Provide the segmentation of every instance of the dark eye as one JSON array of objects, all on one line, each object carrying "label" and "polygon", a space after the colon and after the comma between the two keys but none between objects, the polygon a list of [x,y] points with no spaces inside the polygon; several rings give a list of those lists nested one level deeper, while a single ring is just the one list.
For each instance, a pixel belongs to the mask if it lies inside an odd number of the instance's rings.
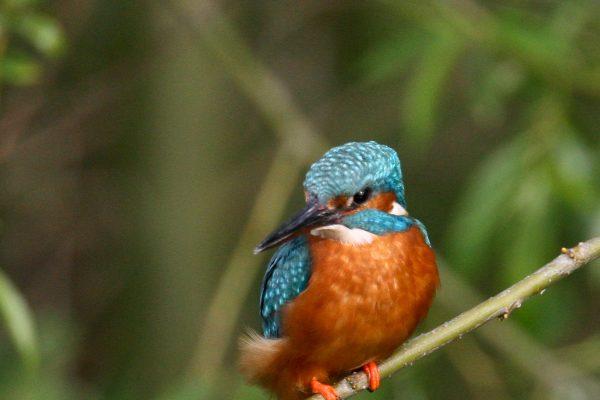
[{"label": "dark eye", "polygon": [[354,194],[353,199],[353,203],[354,205],[358,205],[362,204],[367,201],[370,197],[372,191],[370,188],[366,188]]}]

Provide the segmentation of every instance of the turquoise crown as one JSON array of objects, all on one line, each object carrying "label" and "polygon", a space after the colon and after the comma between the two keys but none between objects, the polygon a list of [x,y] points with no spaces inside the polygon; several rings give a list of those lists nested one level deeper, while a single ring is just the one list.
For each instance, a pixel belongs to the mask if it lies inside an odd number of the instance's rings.
[{"label": "turquoise crown", "polygon": [[355,193],[368,187],[377,192],[394,192],[398,203],[406,208],[400,160],[396,152],[387,146],[371,141],[369,142],[351,142],[331,149],[325,153],[323,157],[312,165],[306,175],[304,182],[304,188],[312,195],[316,196],[321,204],[325,204],[329,199],[341,195],[351,196]]}]

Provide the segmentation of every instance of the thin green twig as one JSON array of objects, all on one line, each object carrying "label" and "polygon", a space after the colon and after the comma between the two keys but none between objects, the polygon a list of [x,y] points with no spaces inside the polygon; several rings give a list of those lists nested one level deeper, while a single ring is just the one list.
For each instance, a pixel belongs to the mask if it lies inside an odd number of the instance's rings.
[{"label": "thin green twig", "polygon": [[[537,380],[544,388],[552,388],[558,380],[568,378],[584,376],[588,372],[569,359],[562,358],[530,336],[517,324],[507,322],[491,329],[477,331],[477,336]],[[464,309],[465,305],[480,303],[485,299],[462,280],[452,269],[448,268],[443,259],[438,256],[438,261],[442,278],[443,288],[438,295],[437,301],[446,309],[453,314],[460,312]],[[538,368],[541,363],[545,368]]]}]

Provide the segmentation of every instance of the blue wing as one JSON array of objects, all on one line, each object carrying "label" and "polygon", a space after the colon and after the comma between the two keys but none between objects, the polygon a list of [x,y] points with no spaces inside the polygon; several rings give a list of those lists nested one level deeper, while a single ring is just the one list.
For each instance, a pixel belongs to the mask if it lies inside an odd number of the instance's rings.
[{"label": "blue wing", "polygon": [[306,288],[311,274],[310,265],[310,255],[307,240],[304,236],[298,236],[280,247],[270,261],[263,279],[260,297],[260,310],[263,321],[263,335],[268,338],[280,337],[281,329],[280,311],[283,306],[297,296]]}]

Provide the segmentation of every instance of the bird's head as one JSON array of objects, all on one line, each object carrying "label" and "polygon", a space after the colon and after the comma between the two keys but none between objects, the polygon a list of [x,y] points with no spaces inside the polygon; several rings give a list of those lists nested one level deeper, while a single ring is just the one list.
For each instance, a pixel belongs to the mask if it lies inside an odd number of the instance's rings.
[{"label": "bird's head", "polygon": [[400,215],[406,214],[406,206],[400,161],[395,151],[387,146],[372,142],[351,142],[331,149],[325,153],[323,157],[313,164],[307,173],[304,182],[306,207],[271,234],[255,248],[255,254],[289,240],[297,234],[308,231],[315,235],[320,231],[329,227],[343,227],[344,218],[368,209],[377,209],[391,214]]}]

